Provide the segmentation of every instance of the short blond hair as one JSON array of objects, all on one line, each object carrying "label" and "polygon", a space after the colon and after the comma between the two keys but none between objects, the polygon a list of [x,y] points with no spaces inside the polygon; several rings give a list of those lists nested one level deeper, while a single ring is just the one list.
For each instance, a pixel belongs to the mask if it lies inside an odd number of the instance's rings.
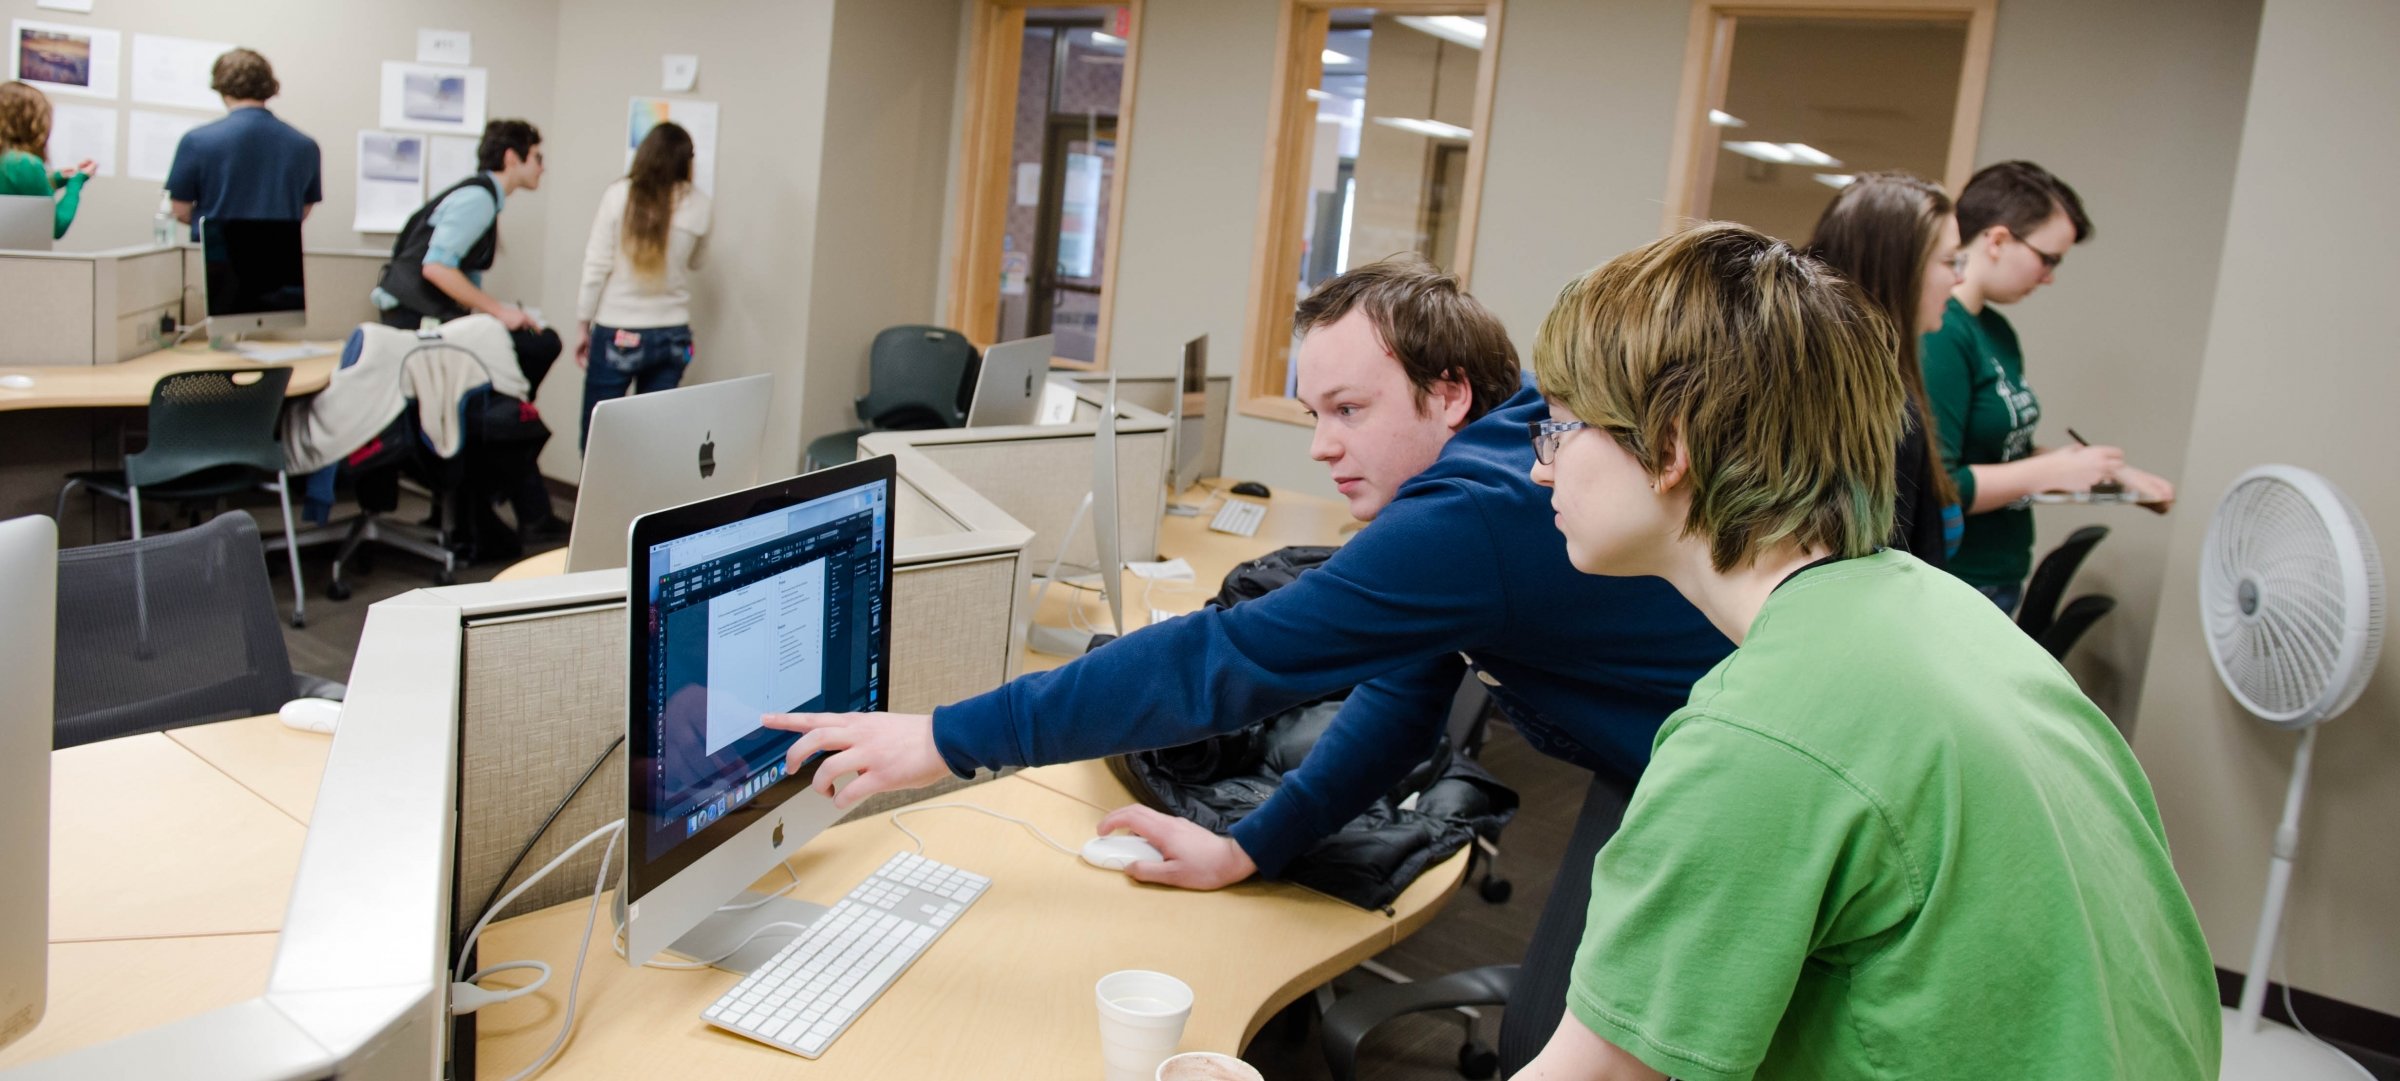
[{"label": "short blond hair", "polygon": [[1848,556],[1869,555],[1890,536],[1895,494],[1895,457],[1907,399],[1895,366],[1899,335],[1888,317],[1839,275],[1784,243],[1738,225],[1710,222],[1646,245],[1568,283],[1541,328],[1532,354],[1543,394],[1614,438],[1654,477],[1671,462],[1678,436],[1688,451],[1692,502],[1684,535],[1704,537],[1720,573],[1753,563],[1764,550],[1786,542]]}]

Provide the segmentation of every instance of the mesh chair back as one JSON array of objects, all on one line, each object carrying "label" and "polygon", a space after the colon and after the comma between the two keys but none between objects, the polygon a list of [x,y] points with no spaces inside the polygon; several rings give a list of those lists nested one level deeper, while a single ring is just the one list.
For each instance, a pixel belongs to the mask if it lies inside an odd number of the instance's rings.
[{"label": "mesh chair back", "polygon": [[2026,587],[2016,620],[2021,630],[2038,639],[2048,632],[2059,613],[2060,602],[2072,578],[2091,551],[2110,531],[2104,526],[2093,525],[2078,529],[2039,562]]},{"label": "mesh chair back", "polygon": [[876,335],[870,350],[870,389],[858,402],[859,417],[874,429],[956,428],[964,426],[980,354],[959,332],[931,326],[908,325],[888,328]]},{"label": "mesh chair back", "polygon": [[292,372],[284,366],[247,369],[194,371],[166,375],[154,385],[148,412],[148,443],[144,450],[126,457],[124,463],[128,483],[145,487],[224,467],[246,467],[274,473],[285,468],[285,456],[275,430]]},{"label": "mesh chair back", "polygon": [[275,712],[292,693],[293,679],[265,569],[261,542],[253,519],[236,510],[197,528],[130,541],[62,550],[59,557],[55,699],[55,745],[61,748],[137,733]]}]

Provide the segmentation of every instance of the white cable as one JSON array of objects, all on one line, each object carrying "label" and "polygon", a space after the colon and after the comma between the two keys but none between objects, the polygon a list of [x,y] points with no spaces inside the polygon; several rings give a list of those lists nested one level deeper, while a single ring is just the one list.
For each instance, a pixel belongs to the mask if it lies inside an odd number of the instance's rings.
[{"label": "white cable", "polygon": [[2291,989],[2286,965],[2288,950],[2279,950],[2273,968],[2287,976],[2281,983],[2281,996],[2287,1015],[2296,1030],[2340,1057],[2342,1061],[2369,1081],[2378,1081],[2377,1077],[2354,1058],[2329,1041],[2310,1030],[2301,1021],[2292,1002]]},{"label": "white cable", "polygon": [[460,961],[453,975],[454,981],[465,980],[465,958],[470,954],[481,933],[497,914],[547,875],[601,836],[621,832],[624,822],[619,819],[601,827],[574,843],[497,901],[476,922],[460,951]]},{"label": "white cable", "polygon": [[[574,1029],[581,973],[588,956],[589,939],[596,925],[601,896],[606,888],[608,871],[617,842],[622,836],[622,819],[589,835],[528,880],[527,885],[537,880],[564,859],[602,833],[609,833],[610,841],[604,850],[587,914],[587,924],[576,953],[576,965],[570,979],[562,1026],[553,1041],[533,1063],[509,1077],[506,1081],[524,1081],[546,1069],[563,1049]],[[493,907],[494,913],[505,907],[508,898]],[[479,922],[477,933],[483,928]]]},{"label": "white cable", "polygon": [[915,842],[918,853],[923,854],[925,847],[923,839],[899,821],[903,816],[926,810],[949,808],[969,809],[1019,825],[1051,847],[1069,856],[1081,858],[1080,851],[1062,845],[1030,822],[969,803],[948,802],[932,804],[919,804],[898,809],[890,813],[889,818],[893,825]]},{"label": "white cable", "polygon": [[792,881],[790,885],[781,890],[772,892],[755,901],[721,906],[715,910],[719,913],[741,912],[754,910],[786,895],[793,888],[800,884],[800,878],[790,865],[787,859],[779,865],[786,870]]}]

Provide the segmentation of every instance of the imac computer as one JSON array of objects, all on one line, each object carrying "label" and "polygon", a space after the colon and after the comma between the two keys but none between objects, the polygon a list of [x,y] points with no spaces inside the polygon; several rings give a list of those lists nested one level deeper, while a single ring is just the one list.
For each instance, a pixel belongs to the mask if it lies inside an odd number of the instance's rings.
[{"label": "imac computer", "polygon": [[[1104,633],[1120,635],[1125,632],[1121,580],[1124,566],[1119,518],[1116,450],[1118,410],[1116,384],[1111,376],[1094,435],[1092,487],[1060,543],[1060,550],[1045,575],[1034,606],[1037,613],[1048,590],[1055,582],[1096,588],[1102,593],[1112,621]],[[1035,622],[1028,627],[1028,648],[1054,656],[1078,656],[1087,651],[1097,629],[1081,626],[1073,614],[1080,611],[1080,604],[1070,604],[1070,626],[1061,627]],[[1088,514],[1094,530],[1094,565],[1091,578],[1061,577],[1065,552]]]},{"label": "imac computer", "polygon": [[300,221],[203,218],[200,224],[207,318],[212,337],[235,337],[255,331],[301,327],[307,323]]},{"label": "imac computer", "polygon": [[1199,514],[1200,507],[1176,503],[1175,499],[1198,482],[1205,451],[1208,427],[1206,370],[1207,336],[1203,335],[1185,343],[1179,383],[1171,394],[1169,433],[1171,446],[1167,469],[1168,513],[1187,516]]},{"label": "imac computer", "polygon": [[762,434],[772,390],[772,374],[762,374],[600,402],[591,417],[566,560],[568,573],[621,567],[627,564],[628,528],[638,515],[754,486],[759,481]]},{"label": "imac computer", "polygon": [[23,251],[49,251],[53,249],[54,227],[56,210],[52,198],[46,195],[0,195],[0,250]]},{"label": "imac computer", "polygon": [[1055,336],[1043,335],[992,346],[982,357],[966,423],[967,427],[980,427],[1034,424],[1040,413]]},{"label": "imac computer", "polygon": [[[788,774],[784,756],[799,735],[762,726],[765,713],[874,711],[888,708],[895,459],[886,455],[639,516],[633,523],[629,579],[627,861],[624,887],[626,958],[637,967],[669,948],[689,959],[715,961],[771,921],[809,925],[823,910],[785,897],[737,907],[728,903],[840,816],[830,800],[810,790],[814,768]],[[717,964],[735,971],[759,964],[789,940],[769,937]]]},{"label": "imac computer", "polygon": [[9,689],[0,711],[0,850],[8,851],[12,872],[0,878],[0,1046],[6,1046],[32,1030],[44,1015],[46,996],[50,794],[50,766],[54,727],[53,700],[57,548],[55,524],[47,517],[31,516],[0,522],[0,685]]}]

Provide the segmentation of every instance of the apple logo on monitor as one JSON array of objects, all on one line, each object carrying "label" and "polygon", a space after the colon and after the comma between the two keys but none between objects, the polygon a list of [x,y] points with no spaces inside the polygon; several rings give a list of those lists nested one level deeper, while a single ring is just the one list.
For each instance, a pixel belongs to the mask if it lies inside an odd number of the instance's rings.
[{"label": "apple logo on monitor", "polygon": [[771,841],[772,847],[780,847],[784,839],[784,823],[778,819],[772,832]]},{"label": "apple logo on monitor", "polygon": [[712,477],[716,464],[714,454],[713,431],[704,433],[704,441],[700,446],[698,452],[698,465],[700,476],[704,479]]}]

